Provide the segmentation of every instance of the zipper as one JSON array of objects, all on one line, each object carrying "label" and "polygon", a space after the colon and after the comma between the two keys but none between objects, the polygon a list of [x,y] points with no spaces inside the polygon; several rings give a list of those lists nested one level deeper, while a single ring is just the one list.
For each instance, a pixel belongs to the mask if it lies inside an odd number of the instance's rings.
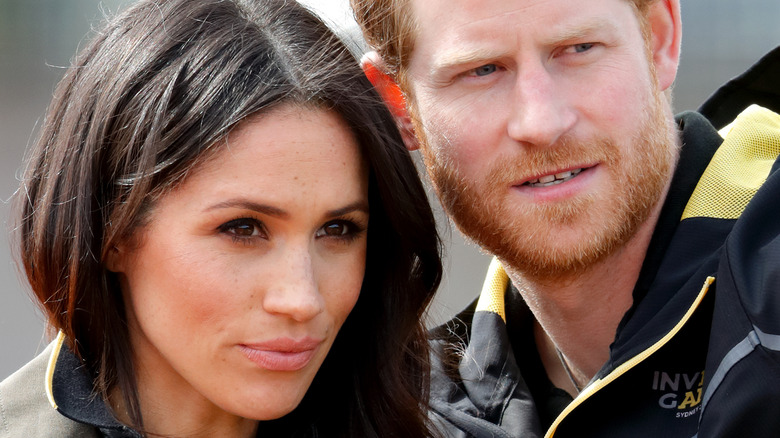
[{"label": "zipper", "polygon": [[698,307],[707,293],[710,287],[714,282],[716,278],[710,276],[706,279],[702,288],[696,299],[678,323],[665,335],[650,347],[633,357],[616,368],[606,376],[595,381],[584,389],[561,413],[552,424],[545,435],[545,438],[552,438],[556,432],[557,428],[570,413],[594,394],[621,376],[656,352],[673,338],[687,322]]}]

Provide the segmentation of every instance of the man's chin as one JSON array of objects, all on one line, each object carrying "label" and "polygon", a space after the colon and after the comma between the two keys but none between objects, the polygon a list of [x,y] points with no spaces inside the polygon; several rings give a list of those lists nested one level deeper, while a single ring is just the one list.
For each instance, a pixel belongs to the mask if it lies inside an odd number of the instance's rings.
[{"label": "man's chin", "polygon": [[515,225],[514,232],[507,231],[500,234],[483,234],[472,228],[470,233],[464,230],[480,246],[499,258],[504,265],[526,278],[541,282],[552,281],[561,281],[566,278],[579,276],[617,251],[631,238],[630,230],[626,228],[620,230],[606,226],[599,229],[550,226],[549,223],[541,226]]}]

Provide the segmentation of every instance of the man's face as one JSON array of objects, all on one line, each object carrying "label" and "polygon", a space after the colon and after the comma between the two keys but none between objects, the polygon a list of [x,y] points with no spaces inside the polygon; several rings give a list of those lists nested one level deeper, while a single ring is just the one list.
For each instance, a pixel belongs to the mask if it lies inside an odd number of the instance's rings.
[{"label": "man's face", "polygon": [[575,7],[569,0],[461,1],[455,7],[450,0],[412,0],[412,11],[419,26],[408,70],[415,124],[430,177],[443,203],[460,230],[523,274],[543,279],[580,271],[622,247],[648,218],[665,190],[678,152],[669,106],[659,89],[638,20],[630,3],[624,0],[589,0],[586,7]]}]

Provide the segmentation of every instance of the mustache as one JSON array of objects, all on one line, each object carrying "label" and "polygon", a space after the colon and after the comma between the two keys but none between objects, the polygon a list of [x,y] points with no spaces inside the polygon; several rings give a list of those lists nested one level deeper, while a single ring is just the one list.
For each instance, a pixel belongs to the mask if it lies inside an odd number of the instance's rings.
[{"label": "mustache", "polygon": [[537,148],[524,148],[520,147],[512,153],[498,157],[487,174],[486,181],[491,186],[501,185],[502,186],[518,184],[545,175],[553,174],[565,170],[588,167],[598,164],[612,165],[618,160],[619,154],[618,146],[611,140],[604,138],[588,141],[582,141],[568,136],[560,139],[554,145]]}]

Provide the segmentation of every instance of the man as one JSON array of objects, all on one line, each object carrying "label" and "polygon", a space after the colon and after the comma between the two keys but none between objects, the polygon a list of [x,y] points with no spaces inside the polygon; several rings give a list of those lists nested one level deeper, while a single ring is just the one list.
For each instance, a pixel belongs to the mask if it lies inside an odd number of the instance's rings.
[{"label": "man", "polygon": [[[357,19],[376,52],[363,60],[369,76],[392,106],[412,150],[419,146],[437,194],[460,230],[496,257],[479,300],[447,324],[433,332],[434,362],[431,393],[433,416],[449,436],[503,437],[524,436],[675,436],[776,436],[780,431],[780,174],[780,117],[775,113],[780,107],[780,50],[775,50],[751,71],[716,94],[700,112],[672,118],[670,89],[679,63],[681,31],[679,0],[462,0],[351,0]],[[397,84],[407,104],[391,97]],[[721,128],[741,113],[734,124],[718,133]],[[747,106],[753,101],[771,109]]]}]

